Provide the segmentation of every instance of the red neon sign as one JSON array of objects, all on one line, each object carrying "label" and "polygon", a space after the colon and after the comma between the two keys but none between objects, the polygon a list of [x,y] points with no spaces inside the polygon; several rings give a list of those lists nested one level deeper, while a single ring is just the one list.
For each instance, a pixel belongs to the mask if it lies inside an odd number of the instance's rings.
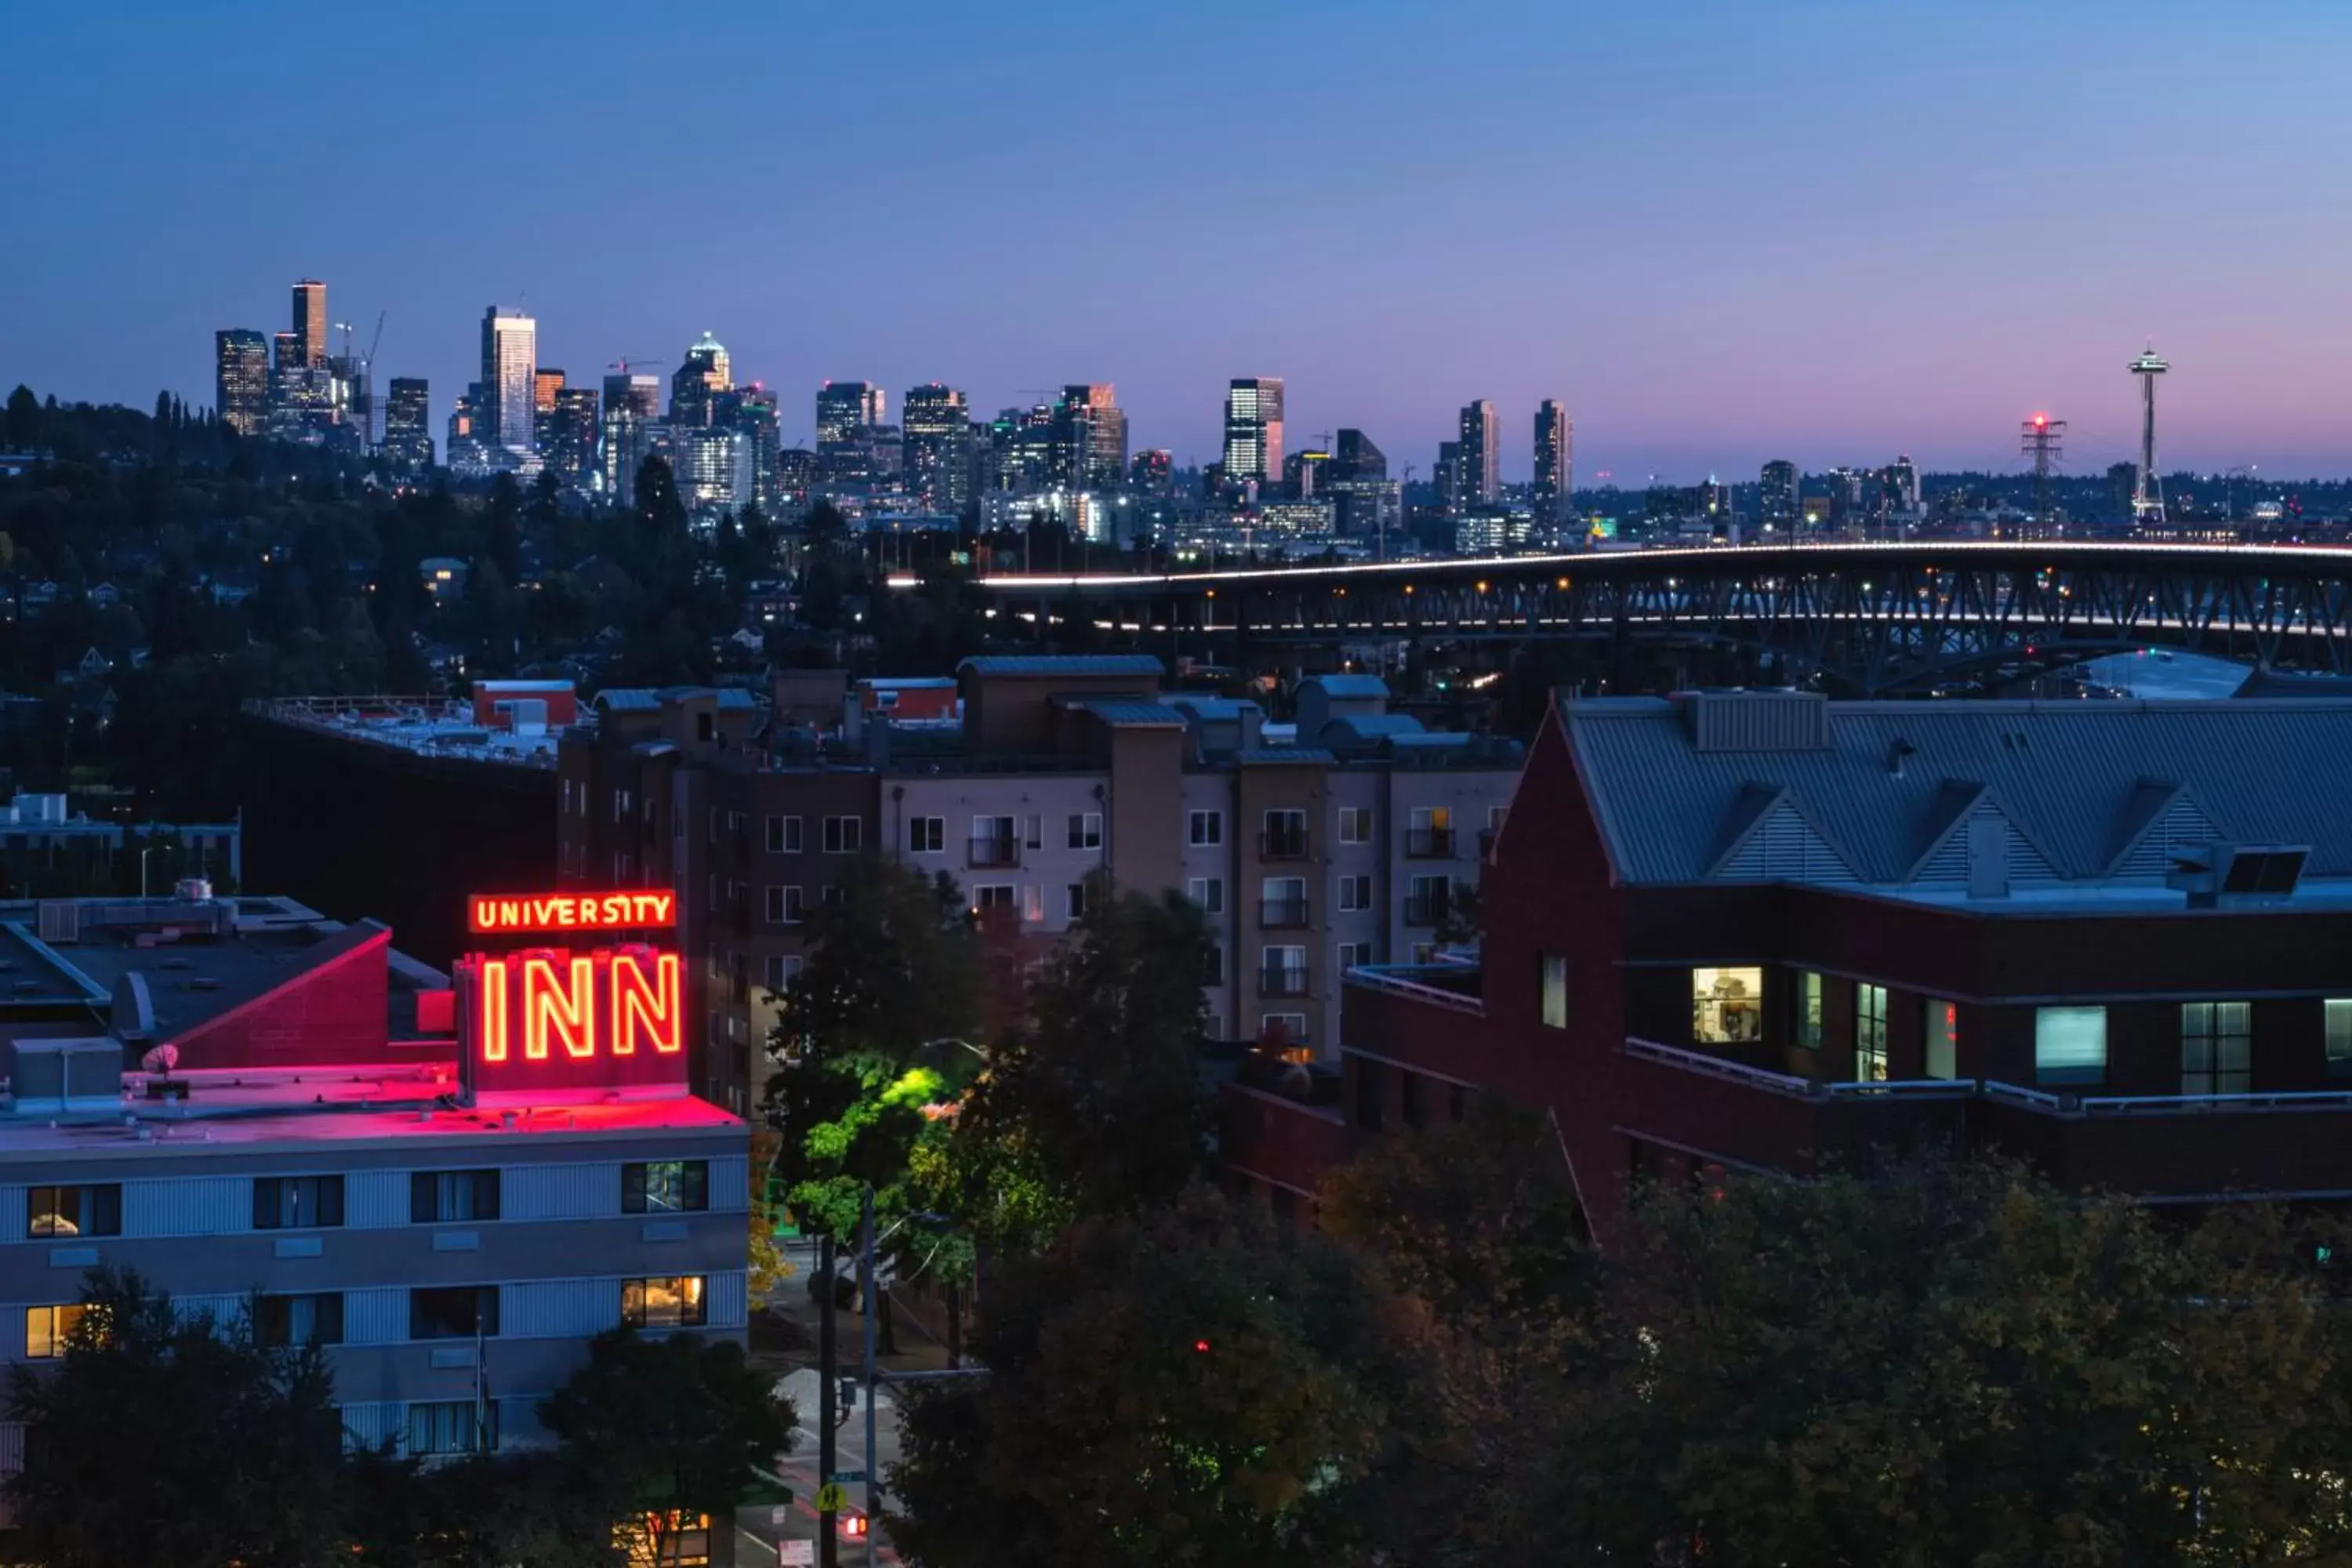
[{"label": "red neon sign", "polygon": [[673,891],[643,891],[579,894],[470,895],[467,903],[468,930],[474,933],[604,931],[670,927],[676,924],[676,898]]},{"label": "red neon sign", "polygon": [[475,1037],[480,1063],[505,1064],[515,1058],[512,1047],[518,1035],[522,1063],[589,1062],[602,1054],[622,1058],[639,1055],[676,1056],[684,1048],[678,955],[639,950],[585,955],[535,953],[479,958],[473,977]]}]

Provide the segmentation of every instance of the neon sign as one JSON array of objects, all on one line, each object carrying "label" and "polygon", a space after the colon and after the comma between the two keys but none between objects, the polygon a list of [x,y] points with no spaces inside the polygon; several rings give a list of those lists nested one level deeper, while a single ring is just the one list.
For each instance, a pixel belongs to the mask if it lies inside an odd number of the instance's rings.
[{"label": "neon sign", "polygon": [[685,1091],[685,1017],[681,960],[677,953],[632,945],[585,952],[538,948],[506,953],[471,955],[457,965],[463,1072],[471,1089],[496,1097],[546,1099],[586,1092],[665,1095]]},{"label": "neon sign", "polygon": [[475,933],[614,931],[669,927],[676,925],[676,894],[670,891],[647,890],[595,894],[470,895],[467,903],[468,930]]}]

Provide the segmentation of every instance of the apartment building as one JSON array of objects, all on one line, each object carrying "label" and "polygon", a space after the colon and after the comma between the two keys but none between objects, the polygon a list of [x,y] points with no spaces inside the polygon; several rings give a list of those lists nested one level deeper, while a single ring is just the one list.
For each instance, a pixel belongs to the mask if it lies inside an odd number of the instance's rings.
[{"label": "apartment building", "polygon": [[1790,692],[1559,702],[1531,751],[1514,812],[1486,869],[1490,918],[1475,965],[1377,965],[1352,975],[1337,1091],[1301,1100],[1248,1086],[1229,1090],[1226,1145],[1236,1180],[1299,1201],[1364,1139],[1455,1114],[1470,1095],[1496,1092],[1555,1114],[1585,1203],[1605,1234],[1630,1178],[1724,1168],[1801,1172],[1925,1139],[2001,1150],[2033,1162],[2059,1181],[2188,1205],[2253,1195],[2339,1202],[2352,1175],[2352,704],[2339,701],[1838,703]]},{"label": "apartment building", "polygon": [[807,952],[808,914],[837,893],[856,856],[869,849],[953,881],[975,911],[1000,910],[1032,956],[1044,956],[1083,914],[1091,882],[1185,892],[1206,910],[1218,940],[1217,967],[1203,982],[1212,1033],[1222,1039],[1278,1039],[1297,1054],[1330,1056],[1342,1032],[1340,976],[1349,965],[1429,955],[1446,926],[1457,888],[1475,884],[1484,837],[1499,822],[1517,773],[1518,748],[1486,737],[1433,733],[1386,710],[1386,687],[1366,677],[1308,678],[1293,695],[1299,718],[1292,741],[1270,744],[1258,703],[1161,689],[1162,666],[1147,656],[971,658],[959,668],[960,722],[898,725],[853,702],[855,721],[830,733],[766,723],[742,694],[694,690],[603,693],[593,723],[567,734],[562,753],[562,871],[570,886],[674,887],[679,894],[681,946],[693,959],[689,1012],[703,1021],[692,1069],[698,1092],[739,1110],[755,1097],[755,1054]]},{"label": "apartment building", "polygon": [[[448,979],[394,952],[388,928],[331,921],[289,899],[190,898],[0,904],[0,958],[16,980],[0,1004],[6,1092],[0,1100],[0,1361],[37,1365],[62,1353],[85,1271],[99,1265],[133,1268],[188,1310],[250,1319],[264,1341],[324,1347],[350,1440],[429,1457],[539,1442],[536,1407],[578,1364],[588,1338],[625,1322],[656,1331],[741,1336],[747,1325],[748,1131],[743,1121],[684,1091],[679,1007],[653,991],[627,1020],[599,1012],[587,1026],[595,1053],[562,1082],[542,1082],[522,1051],[503,1080],[488,1073],[480,1007],[461,1006]],[[604,1032],[636,1029],[626,1084]],[[0,1426],[0,1470],[21,1462],[22,1430]],[[594,954],[597,974],[651,951]]]}]

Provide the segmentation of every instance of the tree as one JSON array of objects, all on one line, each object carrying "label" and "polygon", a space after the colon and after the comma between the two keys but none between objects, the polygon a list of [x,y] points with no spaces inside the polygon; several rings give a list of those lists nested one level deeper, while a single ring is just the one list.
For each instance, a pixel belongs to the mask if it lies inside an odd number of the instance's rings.
[{"label": "tree", "polygon": [[1033,1026],[1001,1042],[957,1120],[963,1208],[1002,1210],[1008,1195],[1022,1192],[1032,1242],[1057,1226],[1061,1219],[1132,1212],[1167,1203],[1206,1170],[1210,1100],[1199,1050],[1206,1018],[1200,984],[1212,942],[1199,909],[1180,896],[1112,891],[1100,881],[1090,886],[1088,908],[1032,994]]},{"label": "tree", "polygon": [[587,1362],[539,1408],[542,1425],[555,1436],[582,1495],[593,1499],[601,1518],[618,1532],[642,1537],[634,1555],[646,1568],[677,1560],[680,1531],[706,1517],[714,1530],[730,1525],[732,1510],[790,1445],[795,1414],[735,1341],[679,1334],[655,1341],[625,1328],[605,1332],[591,1342]]},{"label": "tree", "polygon": [[1379,1292],[1349,1254],[1312,1234],[1273,1231],[1260,1212],[1201,1187],[1160,1212],[1082,1222],[1043,1253],[1010,1268],[992,1300],[982,1345],[989,1377],[917,1398],[901,1419],[905,1458],[890,1478],[904,1511],[891,1528],[903,1555],[926,1568],[1005,1563],[1254,1567],[1269,1562],[1339,1562],[1354,1516],[1352,1489],[1381,1454],[1390,1416]]},{"label": "tree", "polygon": [[152,1562],[248,1564],[253,1568],[309,1568],[332,1556],[341,1535],[340,1468],[342,1436],[329,1373],[317,1350],[276,1350],[257,1343],[248,1318],[219,1324],[205,1314],[184,1315],[131,1271],[96,1270],[85,1280],[84,1309],[66,1331],[64,1354],[52,1373],[13,1368],[8,1402],[10,1418],[26,1426],[26,1468],[5,1483],[23,1559],[62,1565]]}]

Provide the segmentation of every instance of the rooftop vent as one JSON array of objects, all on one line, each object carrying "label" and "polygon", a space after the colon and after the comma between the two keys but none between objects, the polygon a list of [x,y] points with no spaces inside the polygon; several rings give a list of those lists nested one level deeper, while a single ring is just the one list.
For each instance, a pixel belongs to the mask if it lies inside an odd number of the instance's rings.
[{"label": "rooftop vent", "polygon": [[2265,846],[2215,843],[2174,849],[2166,886],[2185,892],[2189,909],[2262,905],[2284,902],[2293,896],[2311,851],[2308,846]]},{"label": "rooftop vent", "polygon": [[1680,699],[1697,752],[1786,752],[1824,750],[1830,746],[1827,698],[1818,693],[1734,690],[1690,693]]}]

